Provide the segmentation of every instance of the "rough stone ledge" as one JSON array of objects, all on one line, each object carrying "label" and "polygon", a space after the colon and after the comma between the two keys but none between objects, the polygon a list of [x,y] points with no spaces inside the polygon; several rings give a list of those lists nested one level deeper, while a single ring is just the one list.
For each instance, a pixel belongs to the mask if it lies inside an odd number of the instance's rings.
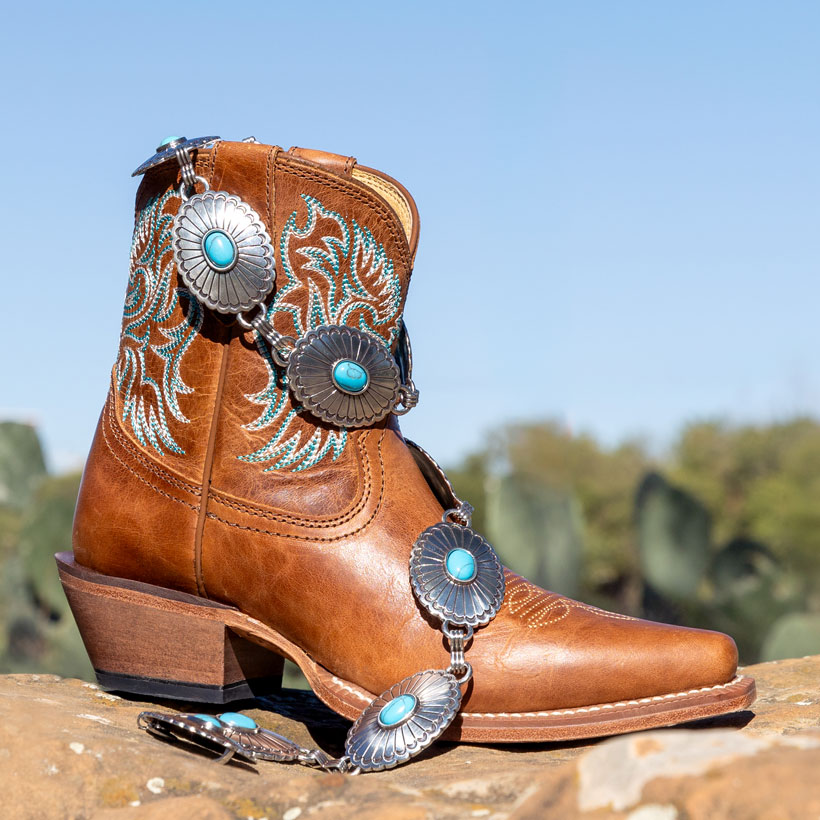
[{"label": "rough stone ledge", "polygon": [[[91,820],[190,820],[333,818],[432,820],[455,818],[628,818],[632,820],[673,820],[820,817],[820,656],[758,665],[745,670],[758,680],[759,699],[751,711],[682,728],[652,731],[592,742],[501,747],[439,744],[421,758],[393,771],[352,778],[274,763],[220,765],[175,743],[162,743],[136,728],[136,714],[152,705],[101,692],[95,685],[46,675],[0,675],[0,783],[3,818],[87,818]],[[338,755],[348,725],[321,705],[310,693],[291,691],[245,709],[261,724],[306,745],[317,745]]]}]

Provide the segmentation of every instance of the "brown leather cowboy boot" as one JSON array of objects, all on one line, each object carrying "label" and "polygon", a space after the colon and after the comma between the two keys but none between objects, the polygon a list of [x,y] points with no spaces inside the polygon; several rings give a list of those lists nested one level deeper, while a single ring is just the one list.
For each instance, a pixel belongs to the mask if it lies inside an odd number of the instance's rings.
[{"label": "brown leather cowboy boot", "polygon": [[[529,741],[579,738],[665,725],[744,708],[754,700],[754,681],[737,675],[734,641],[720,633],[663,625],[603,611],[545,591],[507,570],[496,578],[491,548],[468,529],[469,513],[429,455],[402,437],[395,416],[414,404],[409,347],[401,318],[418,238],[417,208],[404,187],[385,175],[339,155],[246,142],[178,139],[158,148],[140,186],[121,341],[110,390],[83,477],[74,526],[74,553],[59,556],[62,580],[101,684],[128,692],[220,703],[276,686],[285,656],[298,664],[318,696],[338,713],[355,719],[378,694],[420,670],[447,670],[463,690],[460,709],[445,736],[472,741]],[[435,575],[424,576],[427,547],[442,549]]]}]

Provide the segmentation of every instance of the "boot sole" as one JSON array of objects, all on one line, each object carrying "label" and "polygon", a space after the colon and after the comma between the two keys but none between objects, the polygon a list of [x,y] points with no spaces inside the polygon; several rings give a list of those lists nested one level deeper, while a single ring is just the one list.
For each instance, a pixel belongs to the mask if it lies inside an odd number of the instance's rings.
[{"label": "boot sole", "polygon": [[[274,693],[280,689],[284,657],[298,665],[314,692],[329,708],[354,721],[376,695],[332,674],[272,628],[232,607],[181,592],[101,574],[77,565],[69,551],[55,555],[60,578],[99,682],[106,689],[144,696],[220,704]],[[756,696],[754,680],[742,675],[727,683],[639,699],[557,710],[509,713],[460,712],[443,737],[449,740],[498,743],[576,740],[667,726],[739,711],[753,704]]]}]

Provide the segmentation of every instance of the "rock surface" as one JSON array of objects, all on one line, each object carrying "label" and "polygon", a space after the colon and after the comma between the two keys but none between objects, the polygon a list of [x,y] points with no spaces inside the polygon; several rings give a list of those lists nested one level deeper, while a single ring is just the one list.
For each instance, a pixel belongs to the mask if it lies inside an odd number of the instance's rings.
[{"label": "rock surface", "polygon": [[[596,742],[497,747],[439,744],[418,760],[388,772],[357,777],[321,773],[298,766],[271,763],[215,765],[205,753],[193,753],[178,743],[159,741],[136,728],[136,715],[151,704],[122,699],[85,682],[42,675],[0,676],[0,792],[3,818],[87,818],[95,820],[191,820],[338,818],[417,820],[460,818],[628,818],[634,820],[696,820],[700,818],[820,818],[820,657],[760,664],[746,671],[757,678],[759,699],[751,711],[686,727],[642,733]],[[261,724],[306,746],[317,746],[339,755],[348,724],[324,708],[310,693],[288,690],[279,697],[243,709]],[[156,709],[182,710],[183,704],[157,704]]]}]

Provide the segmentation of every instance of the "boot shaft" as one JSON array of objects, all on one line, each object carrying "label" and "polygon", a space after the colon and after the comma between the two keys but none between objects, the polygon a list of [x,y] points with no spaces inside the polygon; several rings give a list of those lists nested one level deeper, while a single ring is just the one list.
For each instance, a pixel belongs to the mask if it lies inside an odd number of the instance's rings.
[{"label": "boot shaft", "polygon": [[[210,455],[218,470],[217,483],[228,488],[336,463],[342,466],[350,457],[351,432],[320,423],[299,409],[287,387],[287,378],[263,337],[192,299],[177,270],[172,251],[172,222],[180,206],[178,167],[172,162],[148,172],[140,187],[120,348],[114,372],[114,404],[124,432],[155,460],[194,483],[201,481]],[[297,339],[319,325],[350,325],[377,337],[395,350],[411,270],[417,223],[413,202],[398,184],[372,170],[358,168],[354,160],[296,149],[289,153],[262,144],[217,142],[211,150],[198,150],[196,171],[211,187],[237,196],[257,212],[270,237],[275,257],[276,282],[267,303],[267,319],[278,332]]]},{"label": "boot shaft", "polygon": [[[121,338],[109,394],[87,464],[75,518],[73,548],[82,565],[204,595],[200,555],[206,523],[222,510],[257,510],[262,519],[324,527],[326,522],[347,521],[362,507],[374,471],[366,444],[367,429],[347,429],[322,422],[301,407],[289,389],[286,369],[278,365],[264,336],[193,298],[174,260],[174,219],[182,205],[179,166],[173,161],[148,170],[139,188]],[[297,339],[321,325],[346,325],[364,332],[392,354],[397,349],[419,222],[413,200],[399,184],[379,172],[358,166],[354,159],[299,149],[284,150],[260,144],[219,141],[196,152],[194,171],[211,189],[237,197],[253,210],[270,239],[276,272],[274,285],[263,306],[268,323],[279,333]],[[394,425],[389,416],[372,427]]]}]

